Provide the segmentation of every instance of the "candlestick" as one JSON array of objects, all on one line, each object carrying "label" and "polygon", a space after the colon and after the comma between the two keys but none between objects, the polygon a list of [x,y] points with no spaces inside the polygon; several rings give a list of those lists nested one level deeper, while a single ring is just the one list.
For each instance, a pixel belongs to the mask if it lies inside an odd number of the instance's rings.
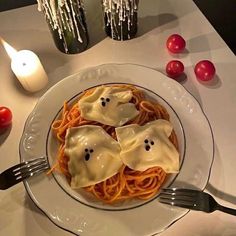
[{"label": "candlestick", "polygon": [[40,90],[47,84],[48,80],[48,78],[42,65],[38,57],[34,52],[27,50],[22,50],[17,52],[11,57],[12,61],[11,62],[11,66],[12,70],[24,88],[25,89],[30,92],[35,92]]}]

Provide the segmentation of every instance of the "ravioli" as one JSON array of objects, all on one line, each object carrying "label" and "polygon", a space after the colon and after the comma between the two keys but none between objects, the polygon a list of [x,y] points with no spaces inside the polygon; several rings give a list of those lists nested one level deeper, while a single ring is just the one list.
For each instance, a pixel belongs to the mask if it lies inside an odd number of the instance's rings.
[{"label": "ravioli", "polygon": [[67,130],[65,145],[65,155],[69,157],[68,168],[71,175],[71,188],[76,189],[82,187],[90,186],[103,181],[111,177],[117,173],[122,165],[123,164],[120,158],[120,147],[117,141],[115,140],[109,135],[106,132],[103,128],[99,126],[89,125],[79,127],[71,128]]},{"label": "ravioli", "polygon": [[167,173],[175,173],[179,171],[179,154],[175,147],[168,138],[171,134],[173,128],[170,122],[162,119],[159,119],[154,121],[150,122],[143,126],[140,126],[136,124],[133,124],[117,128],[116,129],[116,133],[118,141],[121,147],[121,151],[120,156],[123,163],[133,170],[144,171],[149,168],[157,166],[161,167]]},{"label": "ravioli", "polygon": [[103,124],[108,125],[115,127],[118,127],[123,125],[137,116],[139,112],[133,103],[129,103],[132,97],[132,91],[126,88],[106,86],[98,86],[90,96],[82,97],[79,101],[79,107],[82,117],[87,120],[96,121]]}]

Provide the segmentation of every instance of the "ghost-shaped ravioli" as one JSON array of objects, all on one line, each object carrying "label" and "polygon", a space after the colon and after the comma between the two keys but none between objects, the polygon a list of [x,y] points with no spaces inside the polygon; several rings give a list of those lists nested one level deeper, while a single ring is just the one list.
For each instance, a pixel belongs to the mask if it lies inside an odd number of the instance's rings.
[{"label": "ghost-shaped ravioli", "polygon": [[116,133],[118,141],[121,147],[121,151],[120,156],[123,163],[129,167],[134,170],[143,171],[149,168],[157,166],[162,167],[166,173],[175,173],[179,171],[179,154],[175,147],[168,138],[171,134],[173,128],[170,122],[162,119],[160,119],[150,122],[143,126],[141,126],[134,124],[116,128]]},{"label": "ghost-shaped ravioli", "polygon": [[71,175],[71,188],[76,189],[82,187],[90,186],[103,181],[109,178],[117,173],[122,165],[123,164],[120,158],[120,147],[117,141],[113,139],[110,135],[108,135],[103,128],[99,126],[89,125],[79,127],[71,128],[67,130],[65,145],[65,155],[69,157],[68,168]]},{"label": "ghost-shaped ravioli", "polygon": [[132,97],[132,91],[126,88],[117,87],[111,86],[98,86],[92,94],[85,97],[82,97],[79,101],[79,107],[81,115],[84,119],[89,120],[96,121],[103,124],[112,126],[117,127],[121,126],[134,118],[139,114],[139,112],[133,103],[129,103]]}]

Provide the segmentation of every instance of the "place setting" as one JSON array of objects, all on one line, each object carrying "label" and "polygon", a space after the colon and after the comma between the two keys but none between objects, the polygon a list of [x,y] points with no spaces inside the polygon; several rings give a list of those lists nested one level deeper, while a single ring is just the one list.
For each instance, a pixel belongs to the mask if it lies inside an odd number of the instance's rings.
[{"label": "place setting", "polygon": [[[43,94],[27,108],[27,103],[22,105],[27,113],[22,124],[16,124],[18,117],[23,117],[21,113],[17,113],[17,106],[21,105],[19,101],[12,102],[3,90],[3,98],[0,105],[0,130],[1,146],[5,152],[10,149],[12,140],[18,143],[18,160],[0,169],[0,191],[5,194],[21,184],[26,194],[46,218],[67,234],[86,236],[91,235],[137,235],[141,236],[178,234],[181,230],[178,224],[193,222],[193,214],[219,214],[223,217],[236,216],[236,207],[220,199],[206,188],[212,182],[217,182],[216,172],[220,167],[219,163],[221,143],[219,114],[224,108],[215,106],[212,95],[225,86],[213,87],[221,78],[222,69],[218,64],[218,55],[210,57],[200,56],[193,63],[188,44],[188,36],[176,28],[165,33],[165,40],[157,47],[166,52],[159,71],[151,64],[142,64],[140,59],[129,60],[126,56],[123,61],[117,60],[109,60],[105,63],[89,64],[84,68],[76,68],[74,61],[90,57],[91,49],[95,51],[99,44],[90,47],[90,26],[87,21],[89,17],[86,0],[39,0],[32,7],[40,13],[47,26],[54,43],[53,51],[58,51],[68,58],[73,56],[73,73],[51,86],[50,76],[44,66],[42,58],[30,48],[17,50],[11,45],[6,36],[0,38],[2,47],[9,58],[9,68],[23,91],[28,94],[29,100],[37,93]],[[139,19],[142,15],[145,4],[142,0],[100,0],[100,16],[103,21],[104,41],[114,42],[120,50],[119,45],[138,45],[143,39],[153,43],[153,31],[145,33],[150,37],[138,35]],[[149,61],[149,57],[142,48],[144,57]],[[199,94],[200,102],[194,91],[193,86]],[[214,118],[215,107],[219,110]],[[197,9],[192,4],[189,8]],[[233,134],[226,133],[230,138]]]}]

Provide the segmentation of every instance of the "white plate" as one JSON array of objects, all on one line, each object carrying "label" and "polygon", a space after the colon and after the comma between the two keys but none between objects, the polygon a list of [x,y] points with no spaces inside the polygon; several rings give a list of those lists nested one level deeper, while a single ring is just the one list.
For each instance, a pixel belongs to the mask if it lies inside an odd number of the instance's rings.
[{"label": "white plate", "polygon": [[[178,175],[170,175],[164,186],[178,186],[204,189],[209,177],[214,154],[214,147],[213,136],[210,125],[199,104],[191,94],[181,85],[157,71],[143,66],[128,64],[107,64],[84,70],[63,80],[50,89],[39,101],[27,120],[20,144],[20,151],[21,161],[29,160],[30,158],[47,155],[50,163],[54,163],[55,141],[51,136],[50,127],[52,122],[60,112],[64,101],[72,101],[84,90],[101,84],[126,83],[135,85],[145,90],[146,94],[155,99],[167,108],[179,140],[181,157],[181,169]],[[25,182],[25,186],[28,193],[37,206],[58,226],[77,235],[85,236],[90,235],[102,236],[106,235],[133,236],[154,235],[161,232],[176,221],[186,214],[188,210],[161,204],[156,197],[148,201],[137,201],[125,202],[112,206],[100,203],[82,192],[76,192],[71,189],[63,176],[55,174],[48,177],[41,175],[32,178]]]}]

